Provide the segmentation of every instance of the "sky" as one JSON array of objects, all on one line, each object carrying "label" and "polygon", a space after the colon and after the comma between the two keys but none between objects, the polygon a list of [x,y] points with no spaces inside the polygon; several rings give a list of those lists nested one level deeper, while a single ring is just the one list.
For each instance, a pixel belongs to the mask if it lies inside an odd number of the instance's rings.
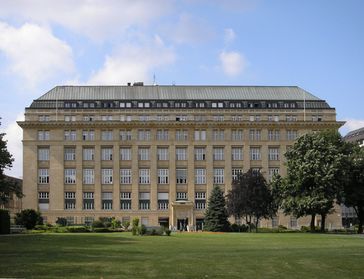
[{"label": "sky", "polygon": [[364,16],[364,0],[307,0],[303,1],[281,0],[67,0],[52,1],[45,0],[0,0],[0,111],[1,123],[0,130],[8,141],[8,149],[15,159],[12,170],[6,170],[6,174],[22,177],[22,132],[15,121],[23,119],[24,110],[35,99],[57,85],[124,85],[128,82],[142,81],[146,84],[175,85],[296,85],[327,101],[337,111],[337,119],[347,123],[339,130],[344,135],[350,131],[364,126]]}]

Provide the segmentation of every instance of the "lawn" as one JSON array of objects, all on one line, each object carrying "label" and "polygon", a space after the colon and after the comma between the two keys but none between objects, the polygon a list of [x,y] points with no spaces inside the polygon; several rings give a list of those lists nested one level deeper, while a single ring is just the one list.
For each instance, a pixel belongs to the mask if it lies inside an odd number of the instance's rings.
[{"label": "lawn", "polygon": [[287,233],[234,234],[186,233],[176,233],[169,236],[133,236],[128,233],[88,233],[84,234],[39,234],[0,236],[0,277],[43,278],[201,278],[358,278],[364,278],[364,237],[355,235],[334,235]]}]

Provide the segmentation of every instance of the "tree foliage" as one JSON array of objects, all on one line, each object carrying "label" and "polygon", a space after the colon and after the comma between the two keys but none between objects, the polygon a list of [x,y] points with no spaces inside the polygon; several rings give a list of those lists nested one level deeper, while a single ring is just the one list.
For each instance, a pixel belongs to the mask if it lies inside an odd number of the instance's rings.
[{"label": "tree foliage", "polygon": [[227,218],[228,218],[225,201],[224,194],[219,186],[215,185],[212,190],[211,195],[208,202],[208,207],[205,213],[205,222],[204,229],[208,231],[224,231],[228,230],[229,224]]},{"label": "tree foliage", "polygon": [[255,173],[250,169],[249,171],[238,176],[238,179],[233,182],[232,187],[227,196],[227,205],[228,213],[237,219],[244,218],[250,229],[252,226],[252,222],[254,221],[256,230],[260,219],[272,217],[276,212],[277,208],[274,202],[272,191],[269,188],[266,181],[261,173]]},{"label": "tree foliage", "polygon": [[28,229],[32,229],[37,225],[43,225],[43,218],[42,218],[40,213],[39,212],[32,209],[27,209],[23,210],[19,213],[17,213],[15,218],[15,222],[17,225],[21,225],[27,228]]},{"label": "tree foliage", "polygon": [[335,199],[342,185],[344,175],[345,155],[347,148],[340,136],[337,132],[329,131],[307,134],[299,138],[294,145],[285,155],[287,159],[287,176],[285,179],[279,178],[273,181],[272,186],[277,194],[280,205],[286,214],[292,214],[298,217],[307,216],[311,216],[311,230],[314,230],[314,221],[316,214],[321,215],[321,230],[325,229],[325,217],[330,213],[333,208]]}]

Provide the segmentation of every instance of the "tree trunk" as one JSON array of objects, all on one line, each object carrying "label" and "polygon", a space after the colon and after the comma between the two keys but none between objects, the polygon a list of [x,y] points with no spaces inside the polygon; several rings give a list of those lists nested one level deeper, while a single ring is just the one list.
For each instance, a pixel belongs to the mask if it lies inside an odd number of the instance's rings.
[{"label": "tree trunk", "polygon": [[315,231],[315,214],[312,214],[311,217],[310,227],[310,231],[313,232]]},{"label": "tree trunk", "polygon": [[257,234],[258,232],[258,227],[259,219],[257,219],[255,223],[255,230]]},{"label": "tree trunk", "polygon": [[358,223],[358,234],[362,234],[363,232],[364,215],[364,208],[361,206],[359,206],[357,212],[359,225]]},{"label": "tree trunk", "polygon": [[321,232],[325,232],[325,224],[326,214],[321,214],[321,226],[320,230]]}]

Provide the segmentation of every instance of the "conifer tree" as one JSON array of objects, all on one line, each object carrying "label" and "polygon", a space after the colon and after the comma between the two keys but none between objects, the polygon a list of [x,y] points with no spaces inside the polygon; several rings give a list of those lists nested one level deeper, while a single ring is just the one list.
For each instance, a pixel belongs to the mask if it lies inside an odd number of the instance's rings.
[{"label": "conifer tree", "polygon": [[205,222],[204,229],[208,231],[212,231],[216,232],[223,231],[227,231],[229,227],[228,218],[225,201],[224,194],[219,186],[215,185],[211,193],[208,203],[208,207],[205,213]]}]

